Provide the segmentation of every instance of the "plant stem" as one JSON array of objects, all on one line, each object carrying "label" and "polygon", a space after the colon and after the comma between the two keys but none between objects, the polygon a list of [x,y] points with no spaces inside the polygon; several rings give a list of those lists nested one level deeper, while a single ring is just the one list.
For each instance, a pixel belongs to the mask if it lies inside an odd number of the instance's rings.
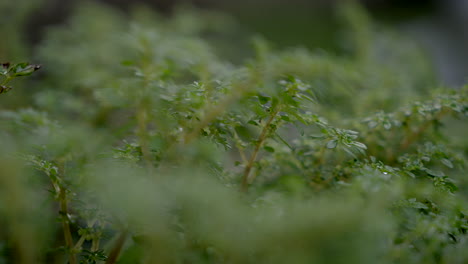
[{"label": "plant stem", "polygon": [[100,239],[98,238],[93,238],[92,242],[91,251],[94,252],[98,250],[99,248]]},{"label": "plant stem", "polygon": [[75,250],[80,250],[80,249],[82,245],[85,241],[86,236],[84,235],[82,235],[77,242],[74,247]]},{"label": "plant stem", "polygon": [[4,79],[1,83],[0,85],[5,85],[13,78],[9,77],[8,77],[4,78]]},{"label": "plant stem", "polygon": [[245,164],[247,163],[247,159],[244,151],[241,145],[241,140],[235,130],[233,132],[234,138],[236,142],[236,146],[239,152],[239,154],[241,158],[243,163]]},{"label": "plant stem", "polygon": [[271,114],[269,118],[263,127],[254,150],[245,168],[242,179],[241,186],[241,190],[242,192],[246,192],[248,188],[248,180],[252,169],[259,152],[259,151],[267,137],[269,132],[270,132],[270,126],[273,121],[280,110],[280,107],[277,107]]},{"label": "plant stem", "polygon": [[126,230],[122,232],[115,243],[114,246],[110,252],[107,261],[106,260],[105,264],[112,264],[116,263],[118,257],[122,249],[126,239],[128,232],[127,230]]},{"label": "plant stem", "polygon": [[260,77],[257,72],[253,72],[255,73],[245,81],[240,83],[233,84],[231,89],[232,93],[226,97],[215,106],[210,107],[204,111],[206,113],[201,121],[188,133],[183,137],[183,143],[188,144],[198,136],[201,130],[214,120],[225,111],[228,107],[239,99],[246,92],[253,86],[259,83]]},{"label": "plant stem", "polygon": [[137,133],[143,157],[144,162],[145,161],[146,165],[149,170],[152,170],[152,162],[151,155],[149,147],[147,125],[147,111],[145,106],[143,102],[142,102],[137,112],[138,131]]},{"label": "plant stem", "polygon": [[317,161],[317,166],[320,166],[324,164],[325,160],[325,153],[326,147],[321,145],[320,150],[318,154]]},{"label": "plant stem", "polygon": [[205,127],[225,111],[227,107],[233,103],[241,96],[243,92],[247,88],[240,87],[238,91],[226,97],[220,102],[216,105],[205,111],[206,113],[203,119],[199,122],[197,124],[191,131],[191,132],[185,135],[183,140],[184,144],[188,144],[197,137],[201,130]]},{"label": "plant stem", "polygon": [[60,211],[62,218],[62,225],[66,247],[70,250],[69,255],[69,264],[77,264],[77,261],[76,256],[74,252],[74,248],[73,237],[72,239],[70,224],[69,225],[70,220],[68,216],[68,204],[66,194],[66,189],[62,187],[63,188],[60,188],[59,200],[60,204]]},{"label": "plant stem", "polygon": [[422,133],[427,130],[434,121],[439,119],[444,116],[447,112],[448,111],[442,110],[438,113],[432,118],[423,123],[416,131],[412,133],[401,142],[400,147],[401,150],[405,150],[415,141],[419,138]]}]

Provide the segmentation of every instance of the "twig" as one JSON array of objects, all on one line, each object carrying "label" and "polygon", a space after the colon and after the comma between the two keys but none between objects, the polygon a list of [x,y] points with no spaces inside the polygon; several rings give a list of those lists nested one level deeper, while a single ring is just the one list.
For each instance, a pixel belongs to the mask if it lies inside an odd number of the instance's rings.
[{"label": "twig", "polygon": [[240,143],[241,141],[241,140],[235,130],[233,132],[234,138],[236,141],[236,146],[239,152],[239,154],[241,158],[243,163],[245,164],[247,163],[247,159],[244,151]]},{"label": "twig", "polygon": [[246,88],[241,86],[239,89],[229,96],[225,98],[215,106],[205,111],[206,113],[203,119],[192,129],[190,133],[187,133],[184,137],[183,143],[185,144],[189,143],[198,136],[201,130],[205,127],[225,111],[227,107],[233,103],[242,95]]},{"label": "twig", "polygon": [[402,141],[400,145],[400,149],[403,150],[407,149],[414,141],[418,139],[418,137],[428,129],[433,122],[439,119],[447,113],[447,111],[443,110],[436,114],[433,118],[432,118],[423,123],[415,132],[411,134]]},{"label": "twig", "polygon": [[260,135],[257,141],[257,144],[245,168],[241,184],[241,190],[242,192],[246,192],[248,188],[248,181],[250,173],[253,167],[255,161],[258,155],[260,149],[266,139],[268,135],[270,125],[273,121],[276,116],[279,112],[281,107],[277,107],[271,114],[269,118],[264,126]]},{"label": "twig", "polygon": [[128,232],[129,231],[125,230],[120,235],[109,254],[107,261],[106,260],[105,264],[112,264],[116,263],[124,244],[127,237]]},{"label": "twig", "polygon": [[77,260],[74,251],[75,250],[73,240],[71,233],[71,229],[69,223],[70,221],[68,215],[68,206],[66,194],[66,189],[62,187],[60,190],[59,198],[60,200],[60,211],[62,218],[62,227],[63,229],[65,242],[67,247],[70,251],[69,254],[69,264],[77,264]]},{"label": "twig", "polygon": [[147,112],[146,108],[142,104],[137,111],[138,131],[138,136],[142,153],[146,166],[151,173],[152,171],[152,166],[153,168],[151,154],[149,147],[148,139],[147,122]]}]

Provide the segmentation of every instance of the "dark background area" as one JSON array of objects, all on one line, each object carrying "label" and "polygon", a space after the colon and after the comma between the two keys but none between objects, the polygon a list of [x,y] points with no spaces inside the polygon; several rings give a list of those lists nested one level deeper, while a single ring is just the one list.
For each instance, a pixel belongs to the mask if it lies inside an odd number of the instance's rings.
[{"label": "dark background area", "polygon": [[[262,35],[278,47],[295,46],[304,46],[311,49],[319,48],[330,51],[338,50],[336,38],[336,32],[339,27],[334,16],[334,10],[343,0],[245,0],[230,1],[207,0],[95,0],[118,8],[126,12],[134,4],[145,4],[167,15],[171,14],[175,7],[181,4],[189,4],[199,8],[217,10],[230,14],[248,31]],[[467,82],[468,71],[468,1],[452,0],[360,0],[375,20],[403,32],[417,40],[430,55],[435,67],[438,77],[443,84],[458,86]],[[43,0],[33,13],[27,20],[28,43],[39,43],[47,26],[63,23],[70,14],[74,6],[80,4],[81,0]]]}]

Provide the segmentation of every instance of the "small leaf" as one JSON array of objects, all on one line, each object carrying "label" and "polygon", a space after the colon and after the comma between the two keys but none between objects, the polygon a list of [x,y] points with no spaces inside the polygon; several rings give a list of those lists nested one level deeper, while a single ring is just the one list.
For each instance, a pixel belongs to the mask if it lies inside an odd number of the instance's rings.
[{"label": "small leaf", "polygon": [[367,149],[366,145],[360,142],[355,141],[351,144],[361,149]]},{"label": "small leaf", "polygon": [[458,187],[453,183],[449,181],[444,181],[444,185],[450,192],[455,193],[457,190],[458,192]]},{"label": "small leaf", "polygon": [[448,159],[444,159],[446,158],[442,159],[441,158],[441,162],[446,166],[450,168],[453,168],[453,166],[452,162]]},{"label": "small leaf", "polygon": [[9,71],[10,72],[12,77],[25,76],[30,75],[41,68],[41,65],[37,65],[25,63],[19,63],[12,66]]},{"label": "small leaf", "polygon": [[266,96],[263,96],[259,94],[258,97],[259,101],[261,104],[265,104],[269,102],[271,98]]},{"label": "small leaf", "polygon": [[413,173],[409,171],[404,172],[411,177],[414,178],[416,178],[416,175]]},{"label": "small leaf", "polygon": [[430,169],[427,169],[426,167],[425,171],[430,175],[436,177],[442,177],[446,175],[443,172],[439,171],[434,171]]},{"label": "small leaf", "polygon": [[392,126],[393,125],[389,122],[385,122],[383,125],[386,130],[389,130]]},{"label": "small leaf", "polygon": [[359,133],[359,132],[352,130],[345,130],[346,133],[352,135],[358,135]]},{"label": "small leaf", "polygon": [[439,178],[434,178],[434,186],[439,187],[446,190],[452,193],[455,193],[458,189],[458,187],[454,184],[453,180],[447,177],[437,177]]},{"label": "small leaf", "polygon": [[377,127],[378,123],[374,121],[370,121],[368,124],[368,127],[372,129],[373,128]]},{"label": "small leaf", "polygon": [[259,126],[259,123],[257,121],[253,120],[249,120],[247,123],[255,126]]},{"label": "small leaf", "polygon": [[336,147],[338,142],[336,141],[338,140],[334,139],[329,141],[328,141],[326,145],[327,148],[332,149]]},{"label": "small leaf", "polygon": [[409,201],[409,206],[416,209],[428,209],[428,206],[420,202],[414,201]]},{"label": "small leaf", "polygon": [[430,157],[426,156],[421,157],[421,160],[427,162],[431,161],[430,160]]},{"label": "small leaf", "polygon": [[276,151],[275,150],[273,147],[269,146],[264,146],[264,149],[267,151],[272,153]]},{"label": "small leaf", "polygon": [[309,135],[309,137],[316,139],[324,138],[326,136],[322,134],[311,134],[313,135]]}]

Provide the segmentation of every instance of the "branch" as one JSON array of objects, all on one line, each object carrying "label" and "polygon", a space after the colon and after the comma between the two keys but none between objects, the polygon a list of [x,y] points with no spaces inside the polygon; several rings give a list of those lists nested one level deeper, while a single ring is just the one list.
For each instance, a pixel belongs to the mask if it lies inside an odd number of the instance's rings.
[{"label": "branch", "polygon": [[75,250],[73,240],[71,233],[71,229],[69,223],[70,221],[68,215],[68,206],[66,194],[66,189],[62,187],[60,190],[59,198],[60,202],[60,211],[62,218],[62,227],[63,229],[65,242],[67,247],[70,250],[69,255],[69,263],[72,264],[77,264],[77,260],[74,251]]},{"label": "branch", "polygon": [[105,264],[112,264],[116,263],[124,244],[127,237],[128,231],[126,230],[121,233],[121,234],[118,238],[109,254],[107,261],[106,260]]},{"label": "branch", "polygon": [[412,133],[402,141],[400,145],[400,149],[403,150],[407,149],[410,145],[420,137],[420,135],[424,133],[431,125],[434,121],[439,119],[445,115],[449,111],[443,110],[438,113],[432,118],[423,123],[416,131]]},{"label": "branch", "polygon": [[205,111],[206,113],[203,119],[192,129],[190,133],[186,134],[183,141],[185,144],[189,143],[198,136],[201,130],[214,120],[226,110],[226,108],[236,101],[243,93],[246,89],[245,87],[241,87],[238,91],[234,93],[227,97],[223,100],[217,105]]},{"label": "branch", "polygon": [[138,131],[138,136],[141,149],[144,161],[145,161],[147,167],[150,171],[151,172],[153,166],[152,163],[151,153],[149,147],[148,139],[147,122],[147,111],[145,106],[141,105],[137,111]]},{"label": "branch", "polygon": [[253,167],[255,161],[258,155],[260,149],[266,139],[268,135],[270,125],[280,110],[280,107],[277,107],[271,114],[269,118],[264,126],[260,135],[257,141],[257,144],[245,168],[241,184],[241,190],[242,192],[246,192],[248,188],[248,179],[251,171]]}]

